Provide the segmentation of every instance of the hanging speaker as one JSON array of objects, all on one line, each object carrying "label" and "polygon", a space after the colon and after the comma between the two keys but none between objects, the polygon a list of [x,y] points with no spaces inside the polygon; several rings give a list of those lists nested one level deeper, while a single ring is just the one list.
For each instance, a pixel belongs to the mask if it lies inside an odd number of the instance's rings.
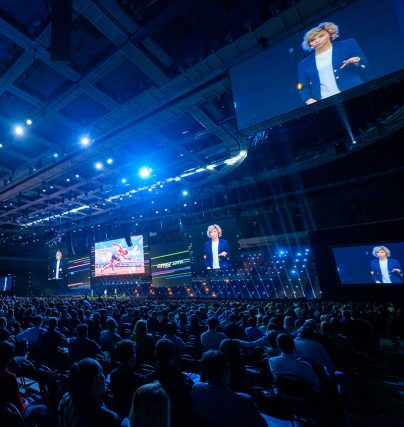
[{"label": "hanging speaker", "polygon": [[71,57],[72,24],[73,6],[73,0],[52,0],[51,7],[51,37],[50,52],[52,60],[59,61],[69,62]]}]

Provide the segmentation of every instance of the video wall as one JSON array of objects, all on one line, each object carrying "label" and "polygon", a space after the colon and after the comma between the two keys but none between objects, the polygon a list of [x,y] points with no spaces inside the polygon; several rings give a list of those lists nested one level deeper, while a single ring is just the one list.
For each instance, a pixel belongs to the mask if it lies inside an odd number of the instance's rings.
[{"label": "video wall", "polygon": [[85,289],[90,287],[91,267],[90,256],[83,256],[81,257],[76,257],[68,259],[67,270],[67,286],[70,288],[81,288]]},{"label": "video wall", "polygon": [[186,242],[175,242],[177,243],[169,244],[155,245],[151,246],[151,270],[152,284],[157,287],[162,286],[185,286],[191,283],[191,261],[189,248]]},{"label": "video wall", "polygon": [[370,285],[383,287],[384,286],[404,284],[404,275],[401,266],[404,262],[404,242],[381,244],[373,242],[372,244],[366,245],[335,247],[331,248],[339,280],[341,285]]},{"label": "video wall", "polygon": [[10,292],[12,289],[12,276],[10,275],[6,275],[4,276],[0,276],[0,291],[3,292]]},{"label": "video wall", "polygon": [[230,69],[230,76],[239,131],[244,130],[302,107],[306,105],[310,105],[386,75],[402,70],[404,66],[404,18],[402,0],[359,0],[329,16],[244,62]]},{"label": "video wall", "polygon": [[130,236],[131,246],[129,246],[124,238],[95,243],[95,251],[94,255],[95,259],[95,266],[94,271],[96,277],[101,276],[129,275],[146,273],[145,272],[143,237],[141,234],[136,236]]},{"label": "video wall", "polygon": [[48,268],[48,280],[59,280],[62,282],[66,279],[66,274],[67,256],[67,252],[66,248],[62,247],[61,248],[51,249],[49,253]]}]

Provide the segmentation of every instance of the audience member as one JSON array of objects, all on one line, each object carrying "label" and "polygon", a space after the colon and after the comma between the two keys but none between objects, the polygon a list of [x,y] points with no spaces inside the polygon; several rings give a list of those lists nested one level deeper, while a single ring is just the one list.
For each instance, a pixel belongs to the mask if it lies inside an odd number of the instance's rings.
[{"label": "audience member", "polygon": [[167,394],[159,382],[158,381],[152,383],[143,385],[137,389],[133,396],[131,410],[128,418],[125,418],[122,423],[122,427],[171,427],[170,420],[170,401]]}]

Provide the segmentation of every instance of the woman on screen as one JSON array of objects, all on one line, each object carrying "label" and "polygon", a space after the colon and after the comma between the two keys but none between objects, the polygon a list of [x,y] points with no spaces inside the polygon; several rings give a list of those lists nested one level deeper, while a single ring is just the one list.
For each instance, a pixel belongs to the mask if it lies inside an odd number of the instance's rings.
[{"label": "woman on screen", "polygon": [[64,269],[62,258],[62,252],[59,250],[58,249],[55,255],[55,260],[53,264],[52,276],[54,276],[52,278],[57,280],[63,278],[63,267]]},{"label": "woman on screen", "polygon": [[205,243],[204,252],[204,256],[205,264],[207,269],[229,269],[229,263],[230,251],[228,243],[225,239],[221,239],[222,234],[222,230],[219,225],[215,224],[209,226],[207,230],[207,235],[211,240]]},{"label": "woman on screen", "polygon": [[101,273],[103,273],[107,268],[111,267],[114,272],[114,267],[120,265],[122,262],[121,257],[126,260],[130,260],[131,258],[125,256],[128,254],[128,250],[123,248],[121,244],[113,242],[113,245],[117,247],[117,249],[113,251],[110,262],[101,269]]},{"label": "woman on screen", "polygon": [[402,283],[402,271],[399,262],[395,259],[390,258],[390,251],[387,247],[383,246],[377,246],[373,248],[372,253],[377,259],[371,261],[371,274],[373,282],[377,284],[381,284]]},{"label": "woman on screen", "polygon": [[300,62],[298,68],[299,82],[297,86],[300,95],[303,101],[308,105],[329,97],[364,83],[364,73],[368,65],[368,63],[361,49],[356,41],[352,38],[338,42],[334,42],[339,36],[339,30],[337,25],[331,22],[324,22],[306,32],[303,39],[302,48],[305,50],[313,53]]}]

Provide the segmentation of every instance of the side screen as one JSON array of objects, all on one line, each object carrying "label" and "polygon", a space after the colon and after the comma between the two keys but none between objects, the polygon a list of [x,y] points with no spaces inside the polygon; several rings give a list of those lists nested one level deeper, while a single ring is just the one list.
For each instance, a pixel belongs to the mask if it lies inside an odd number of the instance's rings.
[{"label": "side screen", "polygon": [[404,275],[401,267],[404,263],[404,243],[400,242],[401,243],[375,244],[353,246],[335,247],[331,248],[335,263],[338,277],[341,285],[349,285],[356,284],[378,286],[383,287],[383,286],[404,284]]}]

